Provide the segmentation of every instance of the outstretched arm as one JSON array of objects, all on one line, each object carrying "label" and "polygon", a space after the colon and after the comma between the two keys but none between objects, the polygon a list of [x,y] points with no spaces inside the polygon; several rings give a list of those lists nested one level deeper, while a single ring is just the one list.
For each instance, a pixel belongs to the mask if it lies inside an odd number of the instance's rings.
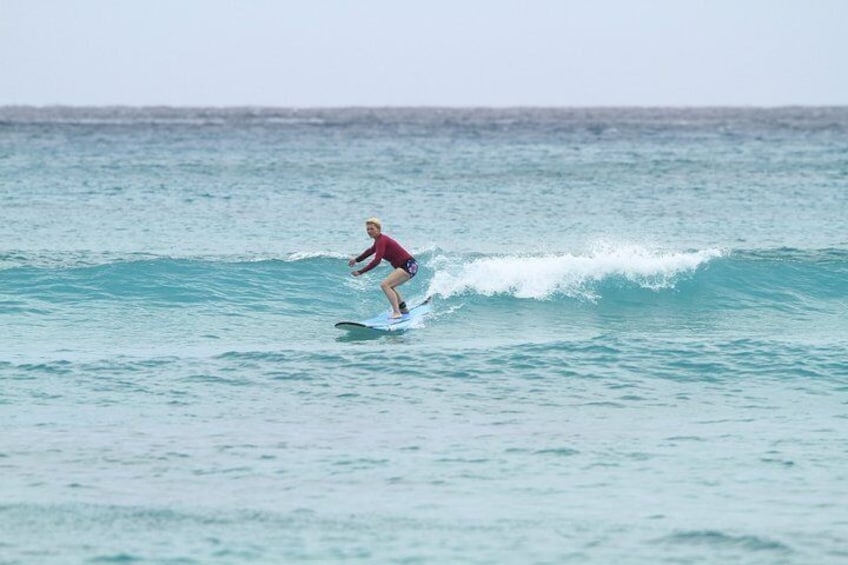
[{"label": "outstretched arm", "polygon": [[372,254],[375,254],[375,258],[364,268],[358,271],[354,271],[354,276],[358,276],[369,271],[378,265],[382,260],[385,248],[385,246],[382,241],[379,241],[360,256],[356,258],[357,262],[363,260]]},{"label": "outstretched arm", "polygon": [[356,263],[360,262],[375,252],[376,243],[370,247],[371,248],[366,249],[363,253],[356,257],[351,257],[348,262],[349,267],[353,267]]}]

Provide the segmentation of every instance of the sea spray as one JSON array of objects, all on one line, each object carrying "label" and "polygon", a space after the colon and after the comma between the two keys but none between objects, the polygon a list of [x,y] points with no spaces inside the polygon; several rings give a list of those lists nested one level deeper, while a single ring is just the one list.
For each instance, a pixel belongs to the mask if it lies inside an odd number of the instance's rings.
[{"label": "sea spray", "polygon": [[671,251],[655,250],[637,245],[619,245],[599,244],[587,254],[579,255],[568,253],[537,256],[510,256],[480,257],[467,262],[448,266],[436,272],[429,287],[429,294],[447,297],[468,293],[487,295],[507,294],[519,298],[546,299],[558,295],[593,300],[599,299],[595,287],[599,282],[617,277],[643,288],[658,290],[673,287],[679,278],[690,274],[713,259],[722,256],[723,251],[716,249],[693,251]]}]

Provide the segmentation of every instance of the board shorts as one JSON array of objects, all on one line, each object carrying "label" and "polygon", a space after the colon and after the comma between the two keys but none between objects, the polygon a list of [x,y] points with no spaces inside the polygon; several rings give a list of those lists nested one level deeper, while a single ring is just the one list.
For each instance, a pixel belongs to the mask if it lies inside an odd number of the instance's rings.
[{"label": "board shorts", "polygon": [[406,261],[404,265],[401,268],[409,274],[410,278],[412,278],[417,274],[418,270],[418,265],[417,261],[413,258]]}]

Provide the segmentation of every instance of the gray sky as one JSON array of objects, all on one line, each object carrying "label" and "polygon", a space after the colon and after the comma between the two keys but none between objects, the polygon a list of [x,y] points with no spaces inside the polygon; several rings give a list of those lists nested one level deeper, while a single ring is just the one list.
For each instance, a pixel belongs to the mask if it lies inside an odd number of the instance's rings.
[{"label": "gray sky", "polygon": [[0,0],[0,104],[143,105],[392,106],[551,106],[848,105],[848,0],[423,0],[300,0]]}]

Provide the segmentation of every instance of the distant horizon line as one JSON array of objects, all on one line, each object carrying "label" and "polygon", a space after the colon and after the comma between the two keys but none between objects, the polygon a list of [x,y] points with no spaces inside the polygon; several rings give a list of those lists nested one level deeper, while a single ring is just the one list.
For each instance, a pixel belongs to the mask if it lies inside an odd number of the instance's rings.
[{"label": "distant horizon line", "polygon": [[834,104],[782,104],[770,105],[748,104],[640,104],[626,105],[610,104],[588,105],[538,105],[526,104],[504,105],[448,105],[434,104],[410,105],[398,104],[364,105],[357,104],[345,105],[273,105],[259,104],[203,105],[181,104],[72,104],[62,103],[40,104],[14,103],[0,103],[0,108],[7,109],[17,108],[26,109],[202,109],[274,109],[297,110],[349,110],[364,109],[368,110],[383,109],[409,110],[414,109],[465,110],[485,109],[496,110],[527,109],[703,109],[767,109],[818,108],[848,108],[848,103]]}]

